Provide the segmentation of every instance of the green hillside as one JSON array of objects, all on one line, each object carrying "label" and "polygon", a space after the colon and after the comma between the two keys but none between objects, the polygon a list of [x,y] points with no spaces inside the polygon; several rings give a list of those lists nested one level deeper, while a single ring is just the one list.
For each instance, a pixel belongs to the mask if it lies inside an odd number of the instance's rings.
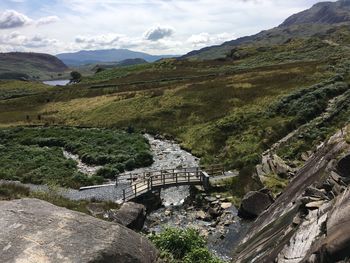
[{"label": "green hillside", "polygon": [[0,79],[18,79],[47,80],[52,79],[67,78],[68,74],[68,67],[61,61],[55,57],[47,54],[31,53],[13,52],[11,53],[0,53]]}]

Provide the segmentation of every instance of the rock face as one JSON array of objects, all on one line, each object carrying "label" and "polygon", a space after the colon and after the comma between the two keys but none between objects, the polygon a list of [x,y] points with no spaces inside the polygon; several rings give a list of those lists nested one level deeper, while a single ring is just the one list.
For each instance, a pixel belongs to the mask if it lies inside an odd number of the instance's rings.
[{"label": "rock face", "polygon": [[275,175],[281,178],[288,178],[294,175],[295,171],[296,170],[292,168],[285,163],[277,154],[273,153],[273,149],[270,151],[268,151],[263,154],[261,164],[257,165],[256,168],[256,173],[259,178],[261,182],[265,182],[267,178],[271,176],[271,175]]},{"label": "rock face", "polygon": [[122,205],[120,209],[110,214],[110,218],[111,218],[116,222],[131,229],[138,231],[140,231],[143,227],[146,217],[146,210],[144,205],[131,202],[127,202]]},{"label": "rock face", "polygon": [[247,193],[244,197],[241,203],[241,206],[239,210],[239,216],[248,219],[256,218],[258,216],[271,205],[273,201],[270,197],[270,196],[264,193],[255,191],[254,191]]},{"label": "rock face", "polygon": [[155,248],[149,241],[138,234],[124,227],[117,224],[108,222],[77,212],[58,207],[44,201],[33,199],[23,199],[11,201],[0,201],[0,240],[1,262],[15,262],[44,263],[51,262],[55,263],[68,262],[75,262],[79,263],[90,262],[130,262],[151,263],[157,261],[158,253]]},{"label": "rock face", "polygon": [[350,254],[350,186],[347,180],[350,146],[347,142],[347,135],[350,130],[350,125],[344,133],[340,131],[330,138],[327,142],[323,143],[296,174],[294,178],[276,201],[256,219],[233,252],[233,263],[246,262],[252,263],[257,262],[296,263],[303,262],[314,263],[349,262]]}]

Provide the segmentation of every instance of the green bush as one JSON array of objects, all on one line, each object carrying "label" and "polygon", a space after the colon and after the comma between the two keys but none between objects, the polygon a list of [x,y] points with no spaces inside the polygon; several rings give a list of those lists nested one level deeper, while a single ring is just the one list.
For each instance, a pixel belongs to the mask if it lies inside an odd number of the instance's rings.
[{"label": "green bush", "polygon": [[149,236],[150,239],[162,253],[163,257],[166,262],[177,262],[183,259],[183,262],[200,263],[208,262],[211,263],[220,263],[221,261],[212,255],[208,250],[205,239],[201,236],[199,234],[197,230],[191,228],[185,229],[168,228],[159,234],[153,234]]},{"label": "green bush", "polygon": [[218,258],[214,257],[206,248],[196,248],[188,253],[184,258],[183,261],[185,263],[222,263],[222,261]]},{"label": "green bush", "polygon": [[136,166],[135,158],[134,160],[133,158],[128,160],[125,162],[125,168],[128,172],[129,171],[133,170]]},{"label": "green bush", "polygon": [[115,177],[121,172],[118,169],[112,166],[105,166],[97,171],[96,175],[108,179],[115,179]]},{"label": "green bush", "polygon": [[333,78],[330,81],[313,86],[296,92],[283,98],[278,102],[271,106],[270,112],[274,115],[284,114],[288,116],[295,116],[296,124],[301,124],[306,122],[316,117],[322,113],[327,108],[328,102],[330,99],[343,93],[349,88],[348,84],[341,82],[335,82]]},{"label": "green bush", "polygon": [[145,166],[149,166],[152,165],[153,161],[153,155],[148,151],[141,151],[140,153],[136,154],[135,161],[136,159],[136,165],[139,167]]},{"label": "green bush", "polygon": [[159,249],[170,252],[177,259],[181,259],[188,253],[196,248],[200,248],[205,247],[206,243],[205,241],[199,234],[196,230],[189,228],[185,230],[172,228],[167,228],[161,233],[157,235],[151,235],[150,238],[152,241]]}]

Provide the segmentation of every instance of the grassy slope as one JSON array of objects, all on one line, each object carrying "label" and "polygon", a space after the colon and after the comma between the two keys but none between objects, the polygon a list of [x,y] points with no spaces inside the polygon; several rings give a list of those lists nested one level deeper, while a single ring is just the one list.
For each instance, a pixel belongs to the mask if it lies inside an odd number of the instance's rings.
[{"label": "grassy slope", "polygon": [[53,91],[53,88],[43,84],[39,82],[14,81],[1,81],[0,79],[0,100],[3,100],[10,99],[38,94],[40,93]]}]

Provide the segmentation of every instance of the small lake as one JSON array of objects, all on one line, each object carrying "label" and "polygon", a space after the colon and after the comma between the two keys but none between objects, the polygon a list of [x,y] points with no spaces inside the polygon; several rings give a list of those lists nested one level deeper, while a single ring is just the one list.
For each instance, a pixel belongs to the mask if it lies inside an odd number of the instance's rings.
[{"label": "small lake", "polygon": [[65,85],[69,84],[70,80],[51,80],[47,81],[43,81],[43,83],[51,86],[67,86]]}]

